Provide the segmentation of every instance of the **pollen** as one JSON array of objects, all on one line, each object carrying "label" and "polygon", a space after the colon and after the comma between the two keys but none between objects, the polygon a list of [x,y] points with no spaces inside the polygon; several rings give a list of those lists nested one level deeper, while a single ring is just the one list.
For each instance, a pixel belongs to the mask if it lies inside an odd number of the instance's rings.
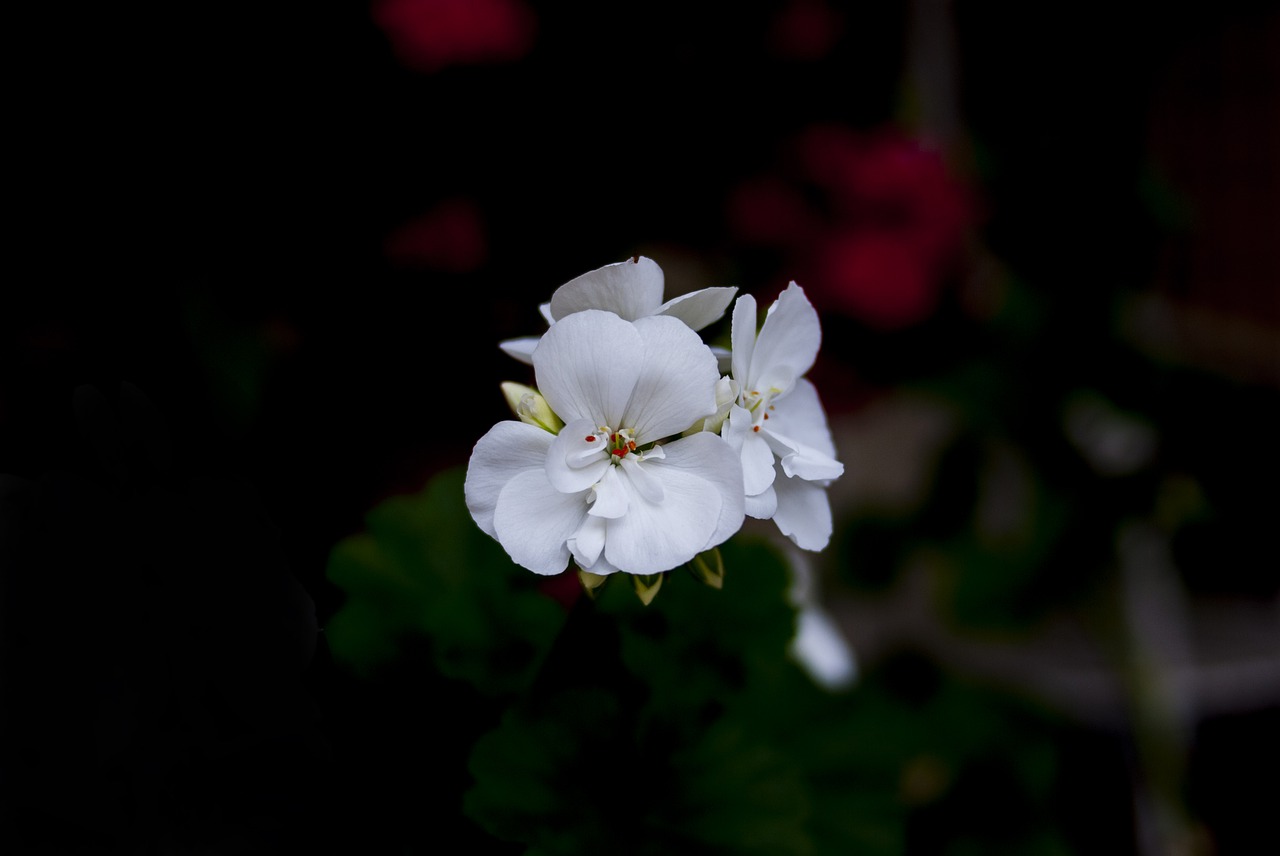
[{"label": "pollen", "polygon": [[593,435],[588,435],[583,439],[587,442],[595,442],[597,438]]},{"label": "pollen", "polygon": [[752,428],[753,432],[759,432],[760,430],[760,425],[756,425]]}]

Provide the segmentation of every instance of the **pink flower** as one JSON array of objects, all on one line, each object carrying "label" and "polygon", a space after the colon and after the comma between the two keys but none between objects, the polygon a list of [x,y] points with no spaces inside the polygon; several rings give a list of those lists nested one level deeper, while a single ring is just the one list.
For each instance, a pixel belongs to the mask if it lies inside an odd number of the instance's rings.
[{"label": "pink flower", "polygon": [[531,9],[521,0],[373,0],[371,12],[374,21],[385,33],[397,57],[408,67],[430,73],[452,65],[506,62],[522,59],[532,49],[536,32],[536,19]]},{"label": "pink flower", "polygon": [[922,322],[937,310],[944,289],[962,261],[968,234],[976,220],[976,205],[968,188],[953,175],[941,153],[895,128],[863,132],[841,125],[821,125],[810,128],[794,139],[787,170],[745,181],[731,200],[730,225],[739,240],[781,252],[788,268],[803,277],[815,303],[884,330],[900,329]]},{"label": "pink flower", "polygon": [[466,273],[476,270],[484,263],[487,251],[484,226],[478,206],[472,200],[462,198],[447,200],[420,216],[401,226],[388,237],[383,250],[391,262],[401,267],[434,270],[450,273]]},{"label": "pink flower", "polygon": [[815,289],[825,307],[859,319],[871,326],[886,330],[901,329],[926,319],[936,310],[940,295],[932,272],[908,243],[892,233],[850,230],[828,236],[821,248],[816,263]]}]

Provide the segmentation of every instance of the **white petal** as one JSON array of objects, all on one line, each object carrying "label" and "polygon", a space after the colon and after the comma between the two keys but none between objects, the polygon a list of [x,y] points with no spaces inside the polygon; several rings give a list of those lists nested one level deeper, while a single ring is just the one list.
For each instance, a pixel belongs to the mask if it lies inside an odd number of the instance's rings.
[{"label": "white petal", "polygon": [[819,318],[800,286],[792,281],[770,308],[755,344],[755,350],[750,356],[750,366],[746,375],[752,385],[759,385],[774,377],[795,379],[805,374],[814,364],[821,343],[821,330]]},{"label": "white petal", "polygon": [[700,330],[721,318],[737,291],[737,287],[711,287],[675,297],[662,305],[654,314],[666,315],[678,318],[695,331]]},{"label": "white petal", "polygon": [[605,471],[593,490],[594,498],[590,506],[589,515],[602,518],[614,519],[624,516],[628,511],[632,490],[626,479],[621,477],[617,467],[608,464]]},{"label": "white petal", "polygon": [[568,494],[558,491],[551,485],[542,468],[523,471],[509,481],[499,494],[494,516],[494,526],[500,543],[515,562],[536,573],[546,575],[558,574],[566,568],[570,557],[566,541],[575,535],[586,517],[587,508],[586,493]]},{"label": "white petal", "polygon": [[[619,572],[619,569],[608,561],[602,553],[597,558],[594,563],[589,566],[581,565],[578,566],[582,569],[598,575],[607,575]],[[602,524],[605,521],[601,520]]]},{"label": "white petal", "polygon": [[770,412],[769,428],[817,450],[828,457],[835,458],[836,453],[825,410],[821,403],[815,386],[808,379],[800,378],[786,395],[773,400],[774,407]]},{"label": "white petal", "polygon": [[556,489],[566,493],[580,492],[594,486],[611,466],[606,442],[595,437],[596,427],[592,421],[584,418],[575,420],[564,426],[551,443],[544,459],[547,478]]},{"label": "white petal", "polygon": [[551,304],[549,301],[539,305],[539,311],[542,316],[549,326],[554,323],[554,317],[551,311]]},{"label": "white petal", "polygon": [[[703,432],[662,446],[667,455],[663,464],[678,468],[715,486],[720,495],[720,516],[715,529],[700,551],[722,543],[741,528],[744,516],[744,492],[739,455],[719,436]],[[670,470],[665,468],[659,471],[664,477],[669,475]],[[669,483],[664,479],[664,487]]]},{"label": "white petal", "polygon": [[623,427],[635,428],[637,441],[644,445],[684,431],[696,421],[714,413],[716,409],[716,384],[720,377],[715,357],[696,332],[677,319],[661,316],[637,319],[634,326],[644,341],[644,352],[639,374],[623,419]]},{"label": "white petal", "polygon": [[542,470],[553,436],[539,428],[518,421],[504,421],[496,424],[475,444],[469,461],[464,484],[465,501],[473,518],[481,529],[492,537],[497,537],[494,525],[494,512],[501,489],[516,475],[527,470]]},{"label": "white petal", "polygon": [[790,652],[818,684],[830,690],[842,690],[852,685],[857,678],[857,662],[853,651],[833,618],[817,606],[806,606],[798,612],[796,634],[790,645]]},{"label": "white petal", "polygon": [[623,427],[620,421],[644,363],[645,343],[635,326],[612,313],[599,310],[586,310],[566,317],[554,324],[543,337],[533,356],[537,387],[556,414],[568,423],[581,418],[589,419],[597,426]]},{"label": "white petal", "polygon": [[613,312],[627,320],[633,320],[650,315],[657,311],[662,302],[664,286],[664,276],[659,266],[645,256],[619,263],[607,265],[582,275],[564,284],[554,292],[551,301],[551,314],[558,321],[574,313],[590,309],[598,309]]},{"label": "white petal", "polygon": [[775,476],[775,459],[774,452],[761,434],[756,432],[749,412],[740,407],[733,407],[730,413],[728,436],[725,440],[732,446],[737,447],[740,453],[743,472],[744,490],[747,495],[755,495],[764,491],[773,483]]},{"label": "white petal", "polygon": [[785,476],[799,478],[808,481],[827,483],[842,475],[844,470],[843,464],[815,449],[793,439],[770,430],[765,432],[768,444],[774,454],[778,455]]},{"label": "white petal", "polygon": [[715,485],[678,467],[669,466],[666,460],[655,465],[664,488],[664,502],[656,504],[648,502],[627,482],[631,504],[625,517],[609,521],[604,556],[615,566],[626,572],[636,574],[652,574],[670,570],[691,559],[702,550],[716,530],[720,514],[721,494]]},{"label": "white petal", "polygon": [[777,400],[765,429],[770,444],[781,462],[786,475],[813,481],[828,482],[843,475],[844,465],[836,459],[834,445],[824,412],[813,383],[802,378],[787,395]]},{"label": "white petal", "polygon": [[772,517],[782,533],[803,549],[817,551],[824,549],[829,541],[833,528],[831,509],[825,488],[802,479],[782,477],[775,480],[774,489],[777,493],[777,509]]},{"label": "white petal", "polygon": [[723,438],[735,451],[740,452],[748,434],[752,433],[753,419],[749,411],[739,405],[732,405],[729,410],[725,424],[722,428],[721,433]]},{"label": "white petal", "polygon": [[[652,472],[652,463],[646,464],[641,463],[632,454],[622,458],[619,462],[624,476],[630,480],[635,490],[648,501],[652,503],[659,503],[663,501],[665,494],[660,481],[655,478]],[[665,454],[660,457],[656,457],[652,460],[660,460],[665,458]]]},{"label": "white petal", "polygon": [[532,354],[540,339],[536,337],[524,337],[501,341],[499,345],[500,349],[510,356],[525,364],[532,364]]},{"label": "white petal", "polygon": [[758,311],[755,299],[750,293],[739,296],[734,305],[731,326],[731,360],[732,376],[741,389],[746,389],[751,382],[749,374],[758,329]]},{"label": "white petal", "polygon": [[772,518],[776,512],[777,506],[777,496],[772,485],[760,494],[745,496],[745,514],[753,518],[765,520]]},{"label": "white petal", "polygon": [[588,516],[579,528],[573,538],[568,540],[567,545],[575,561],[580,568],[589,570],[598,560],[603,549],[606,535],[606,521],[602,518]]}]

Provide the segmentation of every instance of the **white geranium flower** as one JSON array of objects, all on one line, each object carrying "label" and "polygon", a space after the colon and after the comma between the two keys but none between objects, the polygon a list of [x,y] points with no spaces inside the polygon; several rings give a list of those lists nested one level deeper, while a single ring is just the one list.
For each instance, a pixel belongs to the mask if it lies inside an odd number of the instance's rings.
[{"label": "white geranium flower", "polygon": [[[685,294],[664,302],[664,275],[660,267],[648,257],[639,256],[623,262],[607,265],[579,276],[556,289],[550,301],[540,306],[540,311],[549,326],[571,314],[589,309],[611,311],[629,322],[655,315],[679,318],[693,330],[700,330],[722,317],[737,291],[737,287],[711,287]],[[523,337],[500,342],[500,348],[509,355],[527,364],[532,362],[531,356],[539,341],[539,337]]]},{"label": "white geranium flower", "polygon": [[834,527],[826,487],[843,473],[843,464],[838,461],[824,410],[812,383],[803,377],[815,362],[821,339],[819,317],[800,287],[793,281],[771,306],[757,337],[757,311],[755,298],[744,294],[735,303],[732,320],[732,378],[738,389],[738,400],[731,408],[721,433],[741,455],[746,496],[746,515],[761,519],[773,519],[781,531],[801,548],[816,551],[826,547]]},{"label": "white geranium flower", "polygon": [[514,561],[533,572],[549,575],[564,571],[571,556],[580,569],[596,574],[653,574],[676,568],[701,552],[724,542],[742,526],[745,503],[740,458],[722,437],[708,432],[677,436],[716,410],[717,358],[686,323],[671,317],[655,316],[627,320],[604,310],[587,309],[566,315],[550,327],[532,355],[538,391],[564,425],[556,435],[531,421],[504,421],[493,427],[474,447],[464,485],[467,505],[480,528],[500,542]]}]

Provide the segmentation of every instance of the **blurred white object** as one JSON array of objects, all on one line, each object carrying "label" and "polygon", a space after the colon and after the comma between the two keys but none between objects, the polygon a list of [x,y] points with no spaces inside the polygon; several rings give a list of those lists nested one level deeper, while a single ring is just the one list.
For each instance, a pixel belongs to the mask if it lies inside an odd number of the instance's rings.
[{"label": "blurred white object", "polygon": [[796,632],[790,645],[789,653],[805,670],[816,683],[828,690],[839,691],[854,685],[857,677],[857,661],[853,650],[834,619],[820,604],[817,595],[813,568],[807,555],[792,545],[787,551],[792,573],[791,600],[798,608]]}]

